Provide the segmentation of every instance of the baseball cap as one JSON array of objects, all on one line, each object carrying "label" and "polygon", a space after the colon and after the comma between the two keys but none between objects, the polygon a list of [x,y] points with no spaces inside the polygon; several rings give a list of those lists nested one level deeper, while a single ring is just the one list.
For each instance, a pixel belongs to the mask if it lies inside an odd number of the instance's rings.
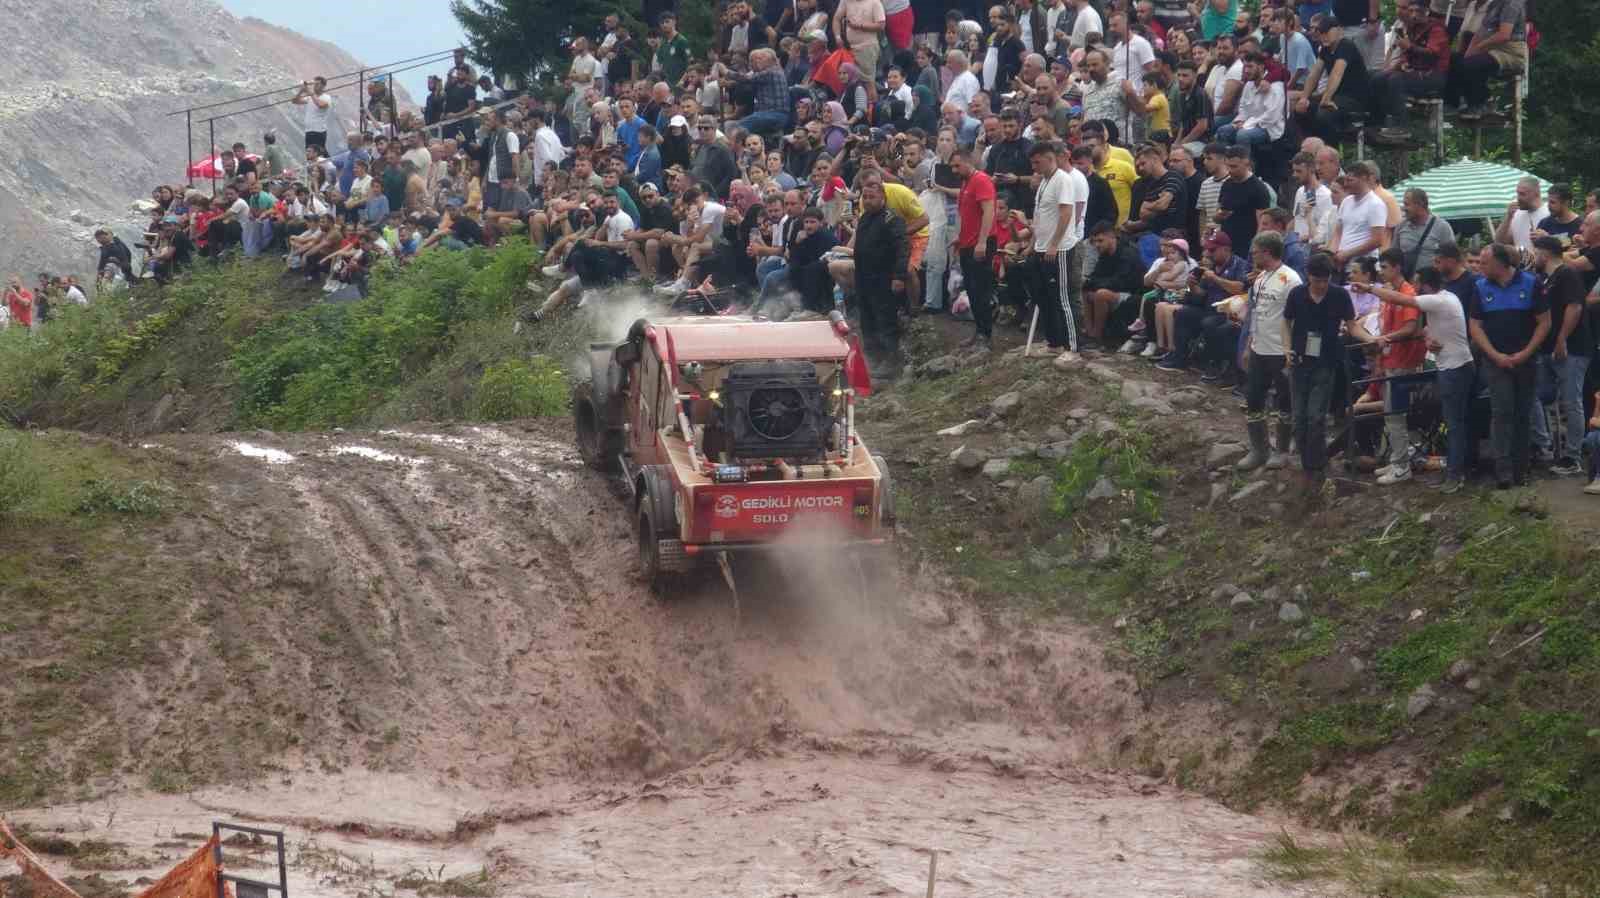
[{"label": "baseball cap", "polygon": [[646,182],[640,185],[640,190],[642,194],[654,194],[660,192],[653,182]]},{"label": "baseball cap", "polygon": [[1232,241],[1230,236],[1224,231],[1219,230],[1204,242],[1207,249],[1221,247],[1232,247]]},{"label": "baseball cap", "polygon": [[[1187,255],[1189,248],[1187,240],[1182,238],[1176,238],[1163,241],[1178,248]],[[1231,238],[1228,244],[1231,246]]]},{"label": "baseball cap", "polygon": [[669,127],[677,127],[688,128],[689,124],[685,116],[679,114],[673,116],[669,121]]}]

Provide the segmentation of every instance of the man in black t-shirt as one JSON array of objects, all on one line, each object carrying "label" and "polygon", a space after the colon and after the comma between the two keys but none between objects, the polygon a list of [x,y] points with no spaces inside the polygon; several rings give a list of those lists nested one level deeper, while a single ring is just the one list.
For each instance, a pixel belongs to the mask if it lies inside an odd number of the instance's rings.
[{"label": "man in black t-shirt", "polygon": [[450,82],[445,88],[444,111],[446,120],[452,120],[441,129],[443,139],[457,138],[464,143],[474,140],[477,125],[470,114],[477,110],[477,88],[471,77],[471,70],[464,65],[453,70]]},{"label": "man in black t-shirt", "polygon": [[1284,325],[1290,334],[1286,359],[1293,388],[1294,443],[1299,449],[1308,489],[1320,488],[1325,478],[1326,456],[1325,422],[1330,408],[1344,354],[1340,333],[1342,325],[1350,334],[1364,333],[1357,325],[1352,299],[1343,288],[1332,284],[1334,266],[1328,254],[1317,254],[1307,265],[1308,282],[1289,291],[1283,313]]},{"label": "man in black t-shirt", "polygon": [[1571,238],[1580,231],[1584,219],[1572,209],[1574,194],[1571,188],[1565,185],[1557,184],[1548,188],[1547,195],[1548,216],[1534,223],[1534,237],[1546,234],[1559,238],[1564,246],[1571,242]]},{"label": "man in black t-shirt", "polygon": [[1582,473],[1579,463],[1579,450],[1585,430],[1584,401],[1584,382],[1594,345],[1585,306],[1585,293],[1580,273],[1563,260],[1561,241],[1547,234],[1534,239],[1534,268],[1540,274],[1538,288],[1550,310],[1551,326],[1536,358],[1536,396],[1551,392],[1555,393],[1556,405],[1564,421],[1564,440],[1556,446],[1545,408],[1536,399],[1532,409],[1532,431],[1539,461],[1553,461],[1551,472],[1564,477]]},{"label": "man in black t-shirt", "polygon": [[1264,183],[1253,172],[1249,147],[1235,145],[1227,148],[1225,154],[1228,176],[1222,183],[1219,195],[1219,210],[1217,214],[1221,229],[1228,233],[1234,247],[1250,246],[1258,229],[1258,212],[1270,205],[1270,195]]},{"label": "man in black t-shirt", "polygon": [[[1315,20],[1311,31],[1319,46],[1317,59],[1307,76],[1304,88],[1291,94],[1291,106],[1303,131],[1317,136],[1330,144],[1339,144],[1350,112],[1364,112],[1369,108],[1372,94],[1368,67],[1361,52],[1354,43],[1344,37],[1339,21],[1331,16],[1322,15]],[[1325,75],[1326,88],[1319,93],[1315,90]]]},{"label": "man in black t-shirt", "polygon": [[1452,293],[1460,300],[1464,312],[1471,309],[1477,298],[1476,283],[1478,276],[1466,268],[1462,250],[1455,241],[1442,242],[1437,248],[1433,266],[1440,272],[1444,289]]},{"label": "man in black t-shirt", "polygon": [[1122,232],[1138,238],[1142,258],[1151,263],[1159,253],[1160,234],[1169,229],[1183,232],[1186,226],[1188,209],[1187,184],[1181,175],[1167,167],[1167,153],[1159,144],[1146,144],[1140,147],[1135,163],[1140,179],[1134,186],[1131,217],[1122,225]]}]

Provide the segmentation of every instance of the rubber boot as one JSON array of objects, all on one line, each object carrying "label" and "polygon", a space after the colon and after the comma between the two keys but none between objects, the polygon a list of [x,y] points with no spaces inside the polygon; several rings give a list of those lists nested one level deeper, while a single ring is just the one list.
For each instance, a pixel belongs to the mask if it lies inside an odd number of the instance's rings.
[{"label": "rubber boot", "polygon": [[1267,424],[1265,420],[1248,420],[1247,427],[1250,443],[1249,453],[1235,465],[1235,470],[1242,472],[1252,471],[1262,467],[1269,459]]},{"label": "rubber boot", "polygon": [[1291,461],[1292,423],[1284,417],[1278,417],[1275,421],[1276,443],[1276,452],[1271,455],[1266,464],[1268,470],[1279,470],[1289,466]]}]

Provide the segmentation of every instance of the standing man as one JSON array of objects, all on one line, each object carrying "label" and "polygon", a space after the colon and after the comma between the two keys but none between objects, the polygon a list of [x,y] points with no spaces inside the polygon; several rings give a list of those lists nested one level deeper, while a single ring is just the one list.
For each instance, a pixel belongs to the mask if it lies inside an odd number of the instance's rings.
[{"label": "standing man", "polygon": [[1285,358],[1293,383],[1294,440],[1299,447],[1306,491],[1309,497],[1326,482],[1326,449],[1325,424],[1342,366],[1341,326],[1351,334],[1360,334],[1351,298],[1344,288],[1333,285],[1334,267],[1327,254],[1318,254],[1309,261],[1307,283],[1293,289],[1289,294],[1283,311]]},{"label": "standing man", "polygon": [[499,206],[502,181],[515,178],[516,165],[515,161],[521,150],[519,137],[506,120],[506,112],[496,109],[489,109],[484,116],[485,126],[490,129],[484,141],[486,162],[483,183],[483,200],[485,208],[495,208]]},{"label": "standing man", "polygon": [[873,264],[859,265],[854,273],[865,351],[877,370],[875,376],[891,382],[899,371],[899,331],[897,293],[905,291],[909,249],[905,223],[888,207],[881,174],[874,170],[863,174],[861,181],[861,212],[852,241],[857,258],[872,260]]},{"label": "standing man", "polygon": [[320,76],[309,82],[303,82],[298,93],[291,101],[295,105],[305,106],[304,129],[306,147],[321,147],[326,151],[329,122],[334,99],[326,92],[327,79]]},{"label": "standing man", "polygon": [[[1254,255],[1253,241],[1259,224],[1257,213],[1272,204],[1265,184],[1254,174],[1249,148],[1235,145],[1227,148],[1225,152],[1227,175],[1221,186],[1218,199],[1219,207],[1214,217],[1220,220],[1219,227],[1228,234],[1233,246],[1251,246]],[[1281,262],[1281,240],[1279,250]]]},{"label": "standing man", "polygon": [[1527,483],[1531,458],[1531,415],[1536,402],[1533,357],[1551,331],[1549,301],[1536,288],[1534,275],[1517,269],[1517,250],[1503,243],[1494,243],[1481,250],[1480,275],[1476,282],[1477,300],[1470,309],[1468,326],[1473,342],[1485,359],[1482,372],[1489,388],[1491,407],[1491,433],[1497,487],[1502,490]]},{"label": "standing man", "polygon": [[1332,233],[1335,213],[1331,191],[1320,179],[1314,154],[1302,152],[1294,157],[1292,164],[1293,177],[1298,184],[1293,203],[1294,230],[1313,252],[1327,250]]},{"label": "standing man", "polygon": [[692,54],[687,38],[677,30],[677,21],[675,13],[668,11],[659,16],[660,42],[655,54],[655,61],[660,67],[663,81],[673,88],[680,86],[683,77],[692,59]]},{"label": "standing man", "polygon": [[992,340],[994,271],[989,258],[995,221],[996,191],[992,180],[975,165],[974,150],[958,148],[951,158],[951,164],[956,175],[964,181],[958,199],[959,232],[956,243],[965,287],[971,307],[976,329],[974,336],[963,342],[962,347],[986,353],[991,349]]},{"label": "standing man", "polygon": [[1402,253],[1405,277],[1409,279],[1422,268],[1434,266],[1439,247],[1456,239],[1453,229],[1448,222],[1438,218],[1431,213],[1427,193],[1419,188],[1411,188],[1404,193],[1402,199],[1402,220],[1395,229],[1393,246]]},{"label": "standing man", "polygon": [[[1543,342],[1536,358],[1536,387],[1531,411],[1533,440],[1541,460],[1553,460],[1551,472],[1564,477],[1581,473],[1579,450],[1584,436],[1584,384],[1595,342],[1585,304],[1585,292],[1580,273],[1564,262],[1562,244],[1557,237],[1545,235],[1534,239],[1535,259],[1534,269],[1539,273],[1538,289],[1548,307],[1551,321],[1550,333]],[[1539,396],[1553,391],[1564,426],[1564,438],[1558,446]]]},{"label": "standing man", "polygon": [[1054,143],[1039,143],[1030,150],[1030,162],[1039,181],[1035,197],[1033,227],[1034,253],[1029,260],[1032,270],[1033,299],[1044,327],[1045,341],[1050,351],[1057,354],[1076,353],[1078,346],[1078,313],[1068,289],[1073,280],[1077,229],[1087,197],[1087,185],[1076,171],[1078,181],[1083,182],[1081,192],[1068,172],[1058,167]]},{"label": "standing man", "polygon": [[1515,190],[1515,199],[1508,205],[1506,215],[1496,229],[1494,236],[1495,242],[1510,245],[1525,256],[1532,253],[1533,229],[1549,215],[1549,207],[1541,202],[1541,186],[1537,178],[1529,176],[1519,180]]},{"label": "standing man", "polygon": [[471,69],[463,65],[452,70],[450,83],[445,87],[444,110],[446,123],[440,131],[444,139],[457,139],[463,143],[471,142],[476,134],[476,127],[470,118],[477,110],[477,88],[471,77]]},{"label": "standing man", "polygon": [[542,187],[547,163],[554,163],[559,166],[566,156],[566,150],[562,145],[557,134],[547,121],[545,113],[541,110],[535,109],[530,113],[530,122],[533,133],[531,139],[533,154],[533,182],[536,187]]},{"label": "standing man", "polygon": [[1340,204],[1337,218],[1329,244],[1334,250],[1335,264],[1342,270],[1351,260],[1375,255],[1389,244],[1387,208],[1372,188],[1376,179],[1375,170],[1368,162],[1358,162],[1351,165],[1346,182],[1351,190]]},{"label": "standing man", "polygon": [[[1298,275],[1283,263],[1283,240],[1275,231],[1255,235],[1251,245],[1252,266],[1258,273],[1249,290],[1249,336],[1245,354],[1247,361],[1247,401],[1246,418],[1250,444],[1249,454],[1235,465],[1238,471],[1249,471],[1265,466],[1276,469],[1287,465],[1292,435],[1290,387],[1285,372],[1288,330],[1284,323],[1285,309],[1290,293],[1302,283]],[[1275,392],[1275,406],[1272,416],[1276,422],[1277,455],[1271,454],[1268,439],[1266,397],[1269,387]]]}]

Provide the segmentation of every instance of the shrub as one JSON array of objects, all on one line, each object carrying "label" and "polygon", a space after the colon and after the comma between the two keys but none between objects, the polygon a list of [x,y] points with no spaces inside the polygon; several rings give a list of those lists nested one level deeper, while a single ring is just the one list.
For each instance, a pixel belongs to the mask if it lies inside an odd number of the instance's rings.
[{"label": "shrub", "polygon": [[91,515],[105,513],[151,516],[160,514],[167,506],[169,490],[162,485],[148,481],[135,481],[130,483],[104,478],[95,478],[84,484],[83,492],[76,509],[79,514]]},{"label": "shrub", "polygon": [[540,356],[528,361],[514,359],[495,364],[486,369],[478,384],[472,405],[474,419],[489,421],[557,415],[566,411],[568,402],[568,385],[560,368],[547,357]]}]

